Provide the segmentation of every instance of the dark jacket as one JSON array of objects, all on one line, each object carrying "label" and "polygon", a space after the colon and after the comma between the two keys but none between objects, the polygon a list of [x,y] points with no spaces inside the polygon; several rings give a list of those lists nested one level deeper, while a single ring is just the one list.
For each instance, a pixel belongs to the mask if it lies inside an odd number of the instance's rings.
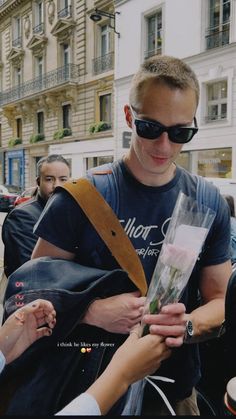
[{"label": "dark jacket", "polygon": [[[100,328],[80,323],[81,319],[90,303],[97,298],[105,298],[125,292],[131,292],[137,289],[129,279],[127,273],[120,269],[108,271],[83,266],[71,261],[43,257],[28,261],[10,276],[6,294],[6,301],[4,307],[4,320],[18,308],[18,303],[26,304],[38,298],[43,298],[51,301],[56,309],[57,317],[57,322],[51,338],[43,338],[36,342],[15,361],[6,366],[0,377],[0,414],[28,416],[47,415],[52,415],[59,411],[74,398],[86,390],[106,367],[114,353],[127,336],[108,332]],[[120,400],[114,407],[116,414],[121,414],[124,400]],[[80,348],[89,346],[92,352],[83,354]]]},{"label": "dark jacket", "polygon": [[7,277],[24,263],[29,260],[37,240],[37,236],[33,232],[33,228],[40,216],[46,203],[38,194],[35,197],[13,209],[7,216],[4,221],[2,228],[2,240],[5,246],[4,253],[4,270]]}]

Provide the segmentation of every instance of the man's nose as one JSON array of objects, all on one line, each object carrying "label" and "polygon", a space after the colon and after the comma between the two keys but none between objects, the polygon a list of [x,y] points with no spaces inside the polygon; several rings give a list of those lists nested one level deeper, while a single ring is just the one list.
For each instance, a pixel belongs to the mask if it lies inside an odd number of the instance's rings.
[{"label": "man's nose", "polygon": [[168,132],[164,131],[165,132],[162,132],[160,136],[155,140],[155,143],[160,146],[160,144],[164,146],[169,146],[171,143],[170,138],[169,140]]},{"label": "man's nose", "polygon": [[60,179],[55,179],[53,183],[53,189],[57,188],[56,187],[61,185],[61,183]]}]

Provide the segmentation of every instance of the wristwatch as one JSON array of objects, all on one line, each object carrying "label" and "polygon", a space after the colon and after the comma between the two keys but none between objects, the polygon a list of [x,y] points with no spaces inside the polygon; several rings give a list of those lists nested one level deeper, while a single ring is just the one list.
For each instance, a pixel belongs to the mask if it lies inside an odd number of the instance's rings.
[{"label": "wristwatch", "polygon": [[184,337],[184,343],[189,343],[191,340],[194,334],[194,330],[192,321],[190,320],[188,320],[186,324],[186,327]]}]

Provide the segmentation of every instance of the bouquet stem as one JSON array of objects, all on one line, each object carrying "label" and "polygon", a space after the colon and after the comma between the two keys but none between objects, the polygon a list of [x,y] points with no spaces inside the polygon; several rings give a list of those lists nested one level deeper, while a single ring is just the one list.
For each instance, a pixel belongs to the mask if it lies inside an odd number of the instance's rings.
[{"label": "bouquet stem", "polygon": [[[160,308],[159,306],[159,302],[157,298],[154,299],[154,300],[150,302],[149,307],[149,313],[152,314],[157,314],[159,312]],[[145,327],[144,325],[142,336],[146,336],[145,335],[149,334],[149,325],[145,324]]]}]

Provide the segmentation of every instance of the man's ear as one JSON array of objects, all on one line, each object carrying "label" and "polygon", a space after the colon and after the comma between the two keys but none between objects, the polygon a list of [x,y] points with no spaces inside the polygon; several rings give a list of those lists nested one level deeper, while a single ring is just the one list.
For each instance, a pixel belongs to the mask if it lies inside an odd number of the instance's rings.
[{"label": "man's ear", "polygon": [[39,175],[36,179],[36,182],[39,187],[40,185],[40,179]]},{"label": "man's ear", "polygon": [[126,104],[124,107],[125,118],[127,123],[128,127],[132,129],[132,117],[130,109],[130,106]]}]

